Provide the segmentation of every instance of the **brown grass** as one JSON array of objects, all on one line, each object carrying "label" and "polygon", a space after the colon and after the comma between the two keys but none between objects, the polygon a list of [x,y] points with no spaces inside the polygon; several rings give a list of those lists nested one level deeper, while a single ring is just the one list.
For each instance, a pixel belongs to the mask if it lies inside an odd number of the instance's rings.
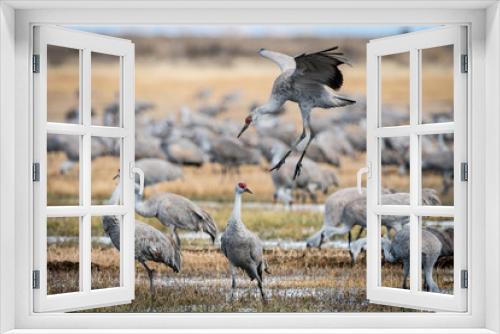
[{"label": "brown grass", "polygon": [[[183,267],[181,273],[175,275],[168,267],[152,264],[156,272],[156,297],[151,306],[147,277],[142,267],[136,265],[136,298],[131,304],[92,310],[96,312],[147,312],[151,309],[155,312],[246,312],[336,312],[407,311],[406,309],[370,304],[366,300],[366,275],[365,260],[362,256],[355,265],[351,266],[348,251],[331,249],[299,251],[274,249],[265,252],[272,274],[265,277],[265,288],[274,295],[267,305],[262,305],[255,291],[255,283],[246,279],[243,273],[239,273],[238,284],[243,290],[237,299],[230,303],[230,286],[227,261],[218,250],[183,250]],[[101,287],[115,286],[119,261],[116,251],[112,249],[102,250],[101,255],[93,259],[93,278],[96,286]],[[77,266],[67,264],[75,260],[71,255],[73,251],[70,247],[57,252],[51,248],[49,252],[49,261],[51,272],[49,284],[53,291],[57,291],[62,278],[67,279],[73,277]],[[401,265],[384,263],[383,278],[384,286],[400,287],[402,275]],[[452,289],[452,270],[448,267],[437,268],[435,276],[440,287],[446,289]],[[300,295],[315,288],[317,296]],[[289,297],[282,296],[288,291]],[[77,283],[73,280],[73,289]]]}]

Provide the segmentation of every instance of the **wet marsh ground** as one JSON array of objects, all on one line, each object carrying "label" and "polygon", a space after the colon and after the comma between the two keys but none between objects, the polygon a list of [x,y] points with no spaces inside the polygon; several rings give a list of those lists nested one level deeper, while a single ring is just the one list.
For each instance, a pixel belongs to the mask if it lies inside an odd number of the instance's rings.
[{"label": "wet marsh ground", "polygon": [[[151,300],[147,275],[140,265],[136,265],[136,297],[131,304],[88,310],[92,312],[399,312],[412,311],[408,309],[371,304],[366,299],[366,277],[364,256],[352,267],[347,250],[331,249],[313,250],[266,250],[265,254],[272,274],[265,276],[265,289],[268,301],[265,305],[261,302],[255,282],[250,282],[240,271],[237,282],[238,288],[233,298],[231,296],[231,284],[226,260],[218,250],[212,248],[208,250],[184,250],[182,258],[183,264],[182,272],[176,274],[164,266],[154,265],[155,273],[155,298]],[[118,256],[112,256],[113,249],[103,248],[102,255],[93,266],[92,275],[101,283],[96,286],[105,287],[114,286],[118,263]],[[64,258],[71,253],[71,249],[65,249],[56,255],[49,253],[54,281],[67,281],[75,276],[74,272],[78,268],[68,264]],[[400,264],[384,264],[384,282],[399,287],[402,273]],[[448,274],[445,269],[438,269],[438,285],[450,288],[450,284],[445,282]]]}]

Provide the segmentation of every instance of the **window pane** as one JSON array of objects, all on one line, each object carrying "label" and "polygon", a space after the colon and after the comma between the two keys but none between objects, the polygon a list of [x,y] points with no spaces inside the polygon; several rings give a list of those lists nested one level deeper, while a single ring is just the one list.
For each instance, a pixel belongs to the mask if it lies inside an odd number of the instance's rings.
[{"label": "window pane", "polygon": [[421,221],[422,231],[421,229],[422,261],[422,285],[420,288],[425,291],[448,294],[453,294],[454,276],[454,221],[452,217],[421,217]]},{"label": "window pane", "polygon": [[422,188],[422,197],[421,204],[426,205],[454,205],[454,169],[453,134],[441,134],[437,135],[426,135],[420,136],[420,140],[422,153],[422,176],[421,180]]},{"label": "window pane", "polygon": [[381,126],[385,126],[408,125],[410,121],[409,98],[410,81],[409,80],[409,52],[390,55],[380,57],[380,88]]},{"label": "window pane", "polygon": [[93,111],[92,124],[117,127],[121,126],[121,113],[119,101],[120,93],[120,74],[121,70],[120,61],[120,57],[93,52],[91,62],[91,83],[92,87],[91,91],[92,109]]},{"label": "window pane", "polygon": [[105,216],[101,217],[92,217],[92,242],[91,259],[92,263],[91,278],[91,285],[92,289],[100,289],[120,286],[120,251],[119,251],[121,231],[121,216]]},{"label": "window pane", "polygon": [[[409,137],[393,137],[389,138],[383,138],[379,139],[380,151],[380,167],[381,165],[380,174],[381,189],[389,190],[393,192],[400,192],[409,193],[409,178],[410,174],[409,157],[409,151],[410,141]],[[403,204],[401,203],[391,203],[394,204]]]},{"label": "window pane", "polygon": [[[92,205],[109,204],[108,203],[115,188],[119,183],[119,178],[115,177],[119,174],[120,168],[120,162],[121,138],[92,137],[91,142],[92,167],[91,176],[92,182],[91,186],[92,200]],[[119,196],[114,204],[121,204],[121,196]]]},{"label": "window pane", "polygon": [[80,189],[80,176],[79,172],[80,156],[80,136],[53,134],[47,134],[47,205],[80,205],[79,193]]},{"label": "window pane", "polygon": [[453,81],[454,77],[453,70],[453,45],[439,47],[421,50],[421,100],[422,123],[433,123],[453,121],[453,97],[454,85]]},{"label": "window pane", "polygon": [[51,122],[80,123],[79,104],[79,84],[80,50],[48,45],[47,48],[47,121]]},{"label": "window pane", "polygon": [[79,243],[80,217],[66,217],[62,218],[47,218],[47,294],[53,294],[66,293],[79,291],[79,264],[80,260]]},{"label": "window pane", "polygon": [[380,217],[381,230],[383,234],[380,247],[383,255],[381,258],[381,279],[380,286],[385,287],[402,288],[409,289],[410,283],[409,271],[410,267],[410,241],[409,216],[392,216],[386,215]]}]

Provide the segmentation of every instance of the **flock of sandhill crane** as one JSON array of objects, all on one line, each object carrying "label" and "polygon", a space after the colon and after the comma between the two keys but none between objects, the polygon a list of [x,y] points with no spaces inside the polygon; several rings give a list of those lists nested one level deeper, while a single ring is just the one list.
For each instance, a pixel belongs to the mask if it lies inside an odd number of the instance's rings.
[{"label": "flock of sandhill crane", "polygon": [[[335,47],[320,52],[292,57],[268,50],[260,50],[260,54],[278,64],[283,72],[275,81],[269,101],[262,105],[253,105],[242,129],[235,122],[213,117],[227,111],[242,95],[238,92],[232,92],[223,97],[219,105],[202,105],[196,113],[185,107],[181,109],[179,121],[169,117],[159,121],[150,119],[145,112],[154,106],[140,101],[136,107],[136,166],[144,170],[146,186],[184,177],[180,165],[200,166],[207,162],[220,163],[222,173],[239,172],[239,167],[248,164],[259,165],[264,158],[271,166],[271,177],[275,188],[274,199],[290,205],[297,196],[309,197],[315,202],[318,191],[328,194],[333,187],[338,187],[339,181],[334,169],[318,165],[320,163],[340,167],[340,155],[352,156],[366,150],[365,105],[362,98],[353,100],[338,96],[333,92],[342,86],[343,78],[338,66],[348,62]],[[151,261],[165,264],[177,272],[181,270],[181,248],[177,230],[202,231],[208,234],[214,243],[218,241],[218,232],[213,218],[197,204],[182,196],[171,193],[160,193],[144,200],[142,193],[136,193],[136,212],[143,217],[154,217],[164,225],[172,229],[173,236],[166,235],[149,225],[136,220],[135,256],[149,274],[151,296],[154,296],[153,273],[146,262]],[[220,238],[220,247],[230,264],[233,292],[236,287],[236,268],[242,269],[252,280],[256,280],[264,302],[266,298],[263,289],[263,272],[269,272],[261,240],[246,228],[241,218],[242,195],[252,192],[244,182],[235,185],[235,199],[233,211]],[[318,247],[334,236],[348,234],[349,248],[353,263],[367,242],[362,238],[352,241],[351,230],[356,225],[366,228],[366,195],[358,193],[356,188],[344,188],[330,195],[325,202],[324,226],[307,240],[307,247]],[[431,291],[439,291],[432,277],[432,269],[438,257],[453,252],[452,234],[428,228],[424,230],[422,247],[426,288]],[[406,287],[409,257],[407,220],[401,217],[386,217],[381,222],[387,229],[396,231],[393,240],[382,239],[386,261],[402,261],[405,275],[402,285]],[[424,168],[442,173],[444,192],[449,188],[453,169],[446,157],[450,152],[449,138],[440,137],[422,146],[426,162]],[[386,138],[381,162],[385,165],[397,165],[403,173],[408,167],[408,147],[396,138]],[[64,151],[69,162],[60,166],[61,173],[65,173],[78,158],[78,145],[71,144],[56,136],[48,136],[48,151]],[[302,135],[295,139],[296,127],[278,117],[285,111],[283,104],[288,100],[299,104],[303,125]],[[120,148],[112,141],[103,138],[92,142],[93,159],[100,155],[118,155]],[[114,246],[120,248],[119,222],[115,216],[103,216],[102,223]],[[112,104],[104,110],[103,125],[119,125],[119,104]],[[382,197],[383,203],[400,204],[409,203],[409,194],[386,191]],[[385,122],[396,125],[401,123],[401,113],[386,107]],[[437,191],[427,188],[423,193],[424,203],[441,203]],[[312,108],[332,108],[345,106],[345,108],[311,118]],[[121,188],[119,184],[109,200],[109,204],[118,203]],[[196,98],[203,102],[211,93],[208,89],[198,92]],[[255,125],[256,133],[241,134],[251,125]],[[301,150],[300,156],[290,155],[296,150]],[[301,142],[307,138],[306,145],[299,149]],[[68,114],[67,121],[74,117],[74,112]]]}]

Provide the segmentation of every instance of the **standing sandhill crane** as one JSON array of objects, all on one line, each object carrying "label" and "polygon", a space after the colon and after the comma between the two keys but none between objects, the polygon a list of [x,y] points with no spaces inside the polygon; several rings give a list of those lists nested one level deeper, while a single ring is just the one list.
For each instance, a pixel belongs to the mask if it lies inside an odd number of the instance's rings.
[{"label": "standing sandhill crane", "polygon": [[[404,226],[401,230],[397,232],[392,241],[385,237],[381,238],[385,261],[392,263],[403,261],[403,279],[402,288],[407,290],[407,279],[409,274],[410,264],[410,230],[409,226]],[[426,228],[422,230],[422,241],[421,245],[422,257],[422,269],[424,274],[425,282],[424,286],[428,292],[439,292],[438,286],[433,279],[433,268],[437,260],[441,254],[443,245],[435,233]],[[353,243],[350,251],[356,253],[356,258],[361,249],[366,249],[366,238],[362,238]]]},{"label": "standing sandhill crane", "polygon": [[180,246],[180,240],[176,229],[196,231],[202,231],[210,235],[213,243],[217,235],[217,227],[212,217],[207,212],[185,197],[171,193],[159,193],[145,200],[140,192],[136,192],[136,198],[135,209],[138,214],[144,217],[155,217],[164,225],[172,229],[177,242]]},{"label": "standing sandhill crane", "polygon": [[274,82],[271,95],[267,103],[255,109],[245,120],[245,124],[238,137],[247,129],[252,122],[256,122],[261,115],[273,113],[277,110],[288,100],[295,102],[299,105],[303,124],[303,132],[292,145],[290,149],[271,170],[279,169],[297,145],[309,135],[309,138],[300,158],[297,163],[294,174],[294,179],[300,174],[302,160],[310,143],[315,136],[310,120],[312,108],[333,108],[345,106],[355,103],[355,101],[335,95],[334,90],[339,90],[343,83],[343,76],[338,66],[347,63],[347,59],[343,57],[343,53],[337,51],[337,46],[319,52],[308,54],[304,54],[294,57],[276,52],[263,49],[259,50],[260,55],[273,61],[280,67],[282,72]]},{"label": "standing sandhill crane", "polygon": [[236,275],[235,268],[242,268],[252,281],[256,278],[263,302],[265,302],[265,296],[262,285],[263,279],[263,272],[270,273],[267,269],[267,263],[263,257],[263,248],[261,240],[253,233],[246,228],[241,218],[242,194],[246,192],[252,194],[252,192],[245,183],[238,183],[235,188],[235,200],[232,214],[227,223],[226,229],[221,237],[221,250],[228,259],[232,278],[232,294],[236,286]]},{"label": "standing sandhill crane", "polygon": [[161,159],[149,158],[138,160],[135,162],[135,166],[143,171],[145,176],[144,181],[144,185],[147,186],[155,184],[160,182],[167,181],[173,181],[179,179],[183,177],[182,169],[178,166],[167,161]]},{"label": "standing sandhill crane", "polygon": [[[181,269],[181,255],[179,246],[173,238],[164,234],[153,227],[137,220],[135,222],[135,258],[145,269],[148,274],[150,285],[151,301],[154,297],[153,276],[155,272],[146,265],[146,261],[152,261],[158,263],[163,263],[174,270],[177,274]],[[120,221],[117,216],[103,216],[101,219],[104,231],[110,238],[113,244],[118,251],[120,250]],[[108,202],[109,205],[117,205],[121,196],[121,185],[118,184]]]}]

